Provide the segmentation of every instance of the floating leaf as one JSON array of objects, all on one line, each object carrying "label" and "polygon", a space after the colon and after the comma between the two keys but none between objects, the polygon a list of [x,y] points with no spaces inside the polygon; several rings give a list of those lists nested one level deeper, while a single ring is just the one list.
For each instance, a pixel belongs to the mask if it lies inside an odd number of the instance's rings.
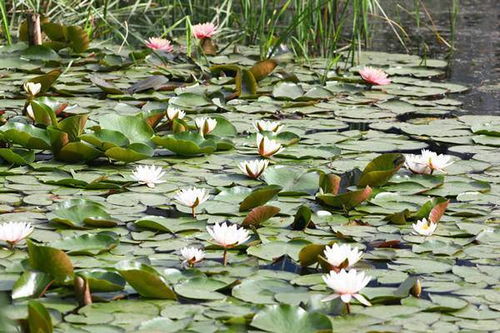
[{"label": "floating leaf", "polygon": [[155,136],[152,139],[153,142],[181,156],[193,156],[213,153],[217,149],[217,145],[215,141],[211,139],[206,139],[197,132],[182,132],[172,135],[168,135],[163,137]]},{"label": "floating leaf", "polygon": [[51,222],[56,223],[63,224],[70,227],[83,229],[94,226],[105,227],[112,227],[117,225],[118,221],[114,220],[101,206],[93,202],[84,200],[70,200],[60,204],[59,208],[53,211],[50,220]]},{"label": "floating leaf", "polygon": [[111,250],[119,244],[119,241],[116,237],[106,233],[100,233],[96,234],[85,234],[56,241],[51,244],[54,247],[61,249],[65,251],[69,254],[76,255],[96,255],[103,252]]},{"label": "floating leaf", "polygon": [[322,194],[315,196],[319,201],[329,206],[337,208],[341,208],[345,210],[350,210],[369,198],[372,193],[372,189],[367,185],[364,189],[343,193],[337,195],[329,194]]},{"label": "floating leaf", "polygon": [[441,197],[436,197],[426,202],[413,216],[417,219],[421,219],[425,218],[432,222],[436,223],[440,220],[449,204],[449,200]]},{"label": "floating leaf", "polygon": [[328,317],[320,313],[312,312],[308,312],[301,307],[284,304],[268,306],[256,314],[251,322],[251,326],[267,332],[280,333],[315,333],[319,331],[332,331],[332,325]]},{"label": "floating leaf", "polygon": [[4,148],[0,148],[0,157],[6,161],[10,164],[19,165],[24,165],[32,163],[35,159],[35,155],[34,151],[25,149],[16,149]]},{"label": "floating leaf", "polygon": [[15,283],[12,289],[12,299],[29,298],[36,298],[40,296],[49,286],[54,279],[50,274],[42,272],[34,271],[25,271],[19,278]]},{"label": "floating leaf", "polygon": [[78,275],[84,277],[86,281],[88,281],[91,291],[100,292],[110,292],[123,290],[126,282],[124,278],[119,274],[115,272],[101,269],[96,269],[92,270],[86,270],[78,273]]},{"label": "floating leaf", "polygon": [[300,195],[307,194],[312,195],[316,193],[318,189],[318,185],[320,174],[316,171],[306,171],[296,168],[292,168],[284,166],[267,168],[263,173],[262,177],[267,184],[272,185],[278,185],[282,187],[281,195]]},{"label": "floating leaf", "polygon": [[300,252],[299,253],[299,259],[301,266],[305,267],[309,266],[318,262],[318,257],[323,254],[326,245],[314,244],[309,244],[302,248]]},{"label": "floating leaf", "polygon": [[176,294],[170,289],[165,280],[155,269],[148,265],[133,261],[123,261],[117,264],[116,269],[125,279],[141,296],[150,298],[169,299],[177,300]]},{"label": "floating leaf", "polygon": [[40,94],[42,94],[49,90],[49,89],[56,81],[59,77],[61,75],[62,71],[58,69],[54,69],[40,76],[38,76],[27,81],[29,82],[40,83],[41,87]]},{"label": "floating leaf", "polygon": [[305,205],[301,205],[303,206],[300,206],[296,214],[295,215],[294,220],[291,226],[292,230],[304,230],[309,227],[312,222],[311,221],[312,213],[311,209],[307,206]]},{"label": "floating leaf", "polygon": [[53,326],[50,315],[46,308],[40,303],[35,301],[28,301],[28,317],[27,321],[30,333],[53,333]]},{"label": "floating leaf", "polygon": [[237,96],[241,97],[239,98],[252,97],[257,94],[257,84],[256,80],[251,71],[244,69],[242,69],[237,72],[236,78],[235,76],[236,90]]},{"label": "floating leaf", "polygon": [[266,77],[276,68],[278,64],[276,60],[272,59],[268,59],[266,60],[260,61],[255,64],[251,67],[250,71],[253,75],[256,81],[259,81]]},{"label": "floating leaf", "polygon": [[73,266],[67,254],[58,249],[42,245],[37,244],[29,240],[27,241],[28,247],[29,261],[32,268],[34,269],[48,274],[59,283],[63,283],[73,277]]},{"label": "floating leaf", "polygon": [[250,226],[259,227],[261,223],[266,221],[280,212],[280,208],[268,205],[259,206],[252,209],[245,218],[242,223],[243,226]]},{"label": "floating leaf", "polygon": [[389,180],[401,167],[405,161],[404,155],[397,153],[387,153],[389,154],[384,154],[377,157],[368,164],[363,171],[360,178],[358,183],[358,187],[363,187],[367,186],[376,187],[385,185]]},{"label": "floating leaf", "polygon": [[248,210],[263,205],[270,200],[276,196],[282,189],[282,187],[277,185],[269,185],[262,187],[258,188],[253,191],[240,203],[239,208],[240,212]]}]

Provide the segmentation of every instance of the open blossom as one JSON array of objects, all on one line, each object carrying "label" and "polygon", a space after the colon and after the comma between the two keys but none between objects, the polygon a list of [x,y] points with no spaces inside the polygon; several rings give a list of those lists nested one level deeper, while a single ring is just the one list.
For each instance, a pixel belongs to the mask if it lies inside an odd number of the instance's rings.
[{"label": "open blossom", "polygon": [[276,141],[275,140],[271,140],[265,136],[264,136],[259,133],[258,132],[256,140],[258,148],[258,153],[263,157],[270,157],[275,154],[281,152],[283,149],[282,145]]},{"label": "open blossom", "polygon": [[208,23],[198,24],[193,26],[193,34],[197,39],[201,39],[210,38],[215,34],[216,34],[216,30],[217,28],[213,23],[207,22]]},{"label": "open blossom", "polygon": [[37,95],[40,92],[41,88],[41,84],[39,83],[31,82],[27,82],[23,84],[23,87],[26,93],[33,97]]},{"label": "open blossom", "polygon": [[405,167],[414,173],[421,174],[431,174],[436,170],[440,171],[444,171],[444,169],[454,163],[451,159],[451,156],[442,154],[438,154],[429,150],[423,149],[420,154],[422,155],[405,154]]},{"label": "open blossom", "polygon": [[201,135],[206,135],[210,133],[214,130],[217,125],[217,120],[212,118],[202,117],[195,119],[195,124],[196,126],[199,130]]},{"label": "open blossom", "polygon": [[431,170],[428,167],[427,163],[424,162],[421,155],[407,154],[405,154],[405,167],[412,172],[418,174],[430,174]]},{"label": "open blossom", "polygon": [[364,272],[358,272],[354,269],[347,272],[343,269],[338,273],[331,270],[329,274],[323,275],[323,279],[329,288],[333,289],[335,293],[323,299],[322,301],[329,301],[340,297],[344,303],[349,303],[353,297],[361,303],[367,306],[372,306],[367,299],[359,293],[369,282],[372,278],[369,276],[365,276]]},{"label": "open blossom", "polygon": [[203,250],[192,247],[185,247],[180,250],[182,259],[184,259],[182,263],[187,264],[191,266],[198,262],[202,261],[204,259],[205,255],[205,254]]},{"label": "open blossom", "polygon": [[251,161],[246,161],[242,162],[238,165],[240,170],[246,175],[251,178],[256,179],[261,176],[264,171],[268,166],[269,165],[269,161],[265,160],[255,160]]},{"label": "open blossom", "polygon": [[193,217],[195,217],[195,208],[199,205],[203,203],[208,200],[209,196],[208,190],[204,189],[199,189],[194,187],[189,189],[183,189],[177,192],[174,198],[182,205],[186,206],[191,208]]},{"label": "open blossom", "polygon": [[422,218],[424,219],[418,221],[412,225],[414,233],[424,236],[428,236],[432,235],[435,231],[437,227],[437,223],[432,223],[434,222],[429,221],[425,218]]},{"label": "open blossom", "polygon": [[268,131],[276,133],[280,132],[283,129],[284,125],[279,122],[267,121],[263,120],[259,120],[254,123],[254,127],[255,127],[257,131],[261,132],[264,131]]},{"label": "open blossom", "polygon": [[185,112],[175,107],[169,106],[167,109],[167,116],[168,120],[172,121],[175,119],[183,119],[185,116]]},{"label": "open blossom", "polygon": [[135,170],[132,173],[131,177],[135,180],[141,184],[146,184],[149,188],[154,188],[156,184],[164,183],[165,181],[160,179],[166,174],[161,167],[156,167],[153,165],[149,166],[145,165],[143,166],[137,166]]},{"label": "open blossom", "polygon": [[30,223],[20,222],[9,222],[5,223],[0,223],[0,241],[7,242],[12,248],[16,244],[21,241],[27,237],[33,232],[34,228]]},{"label": "open blossom", "polygon": [[234,247],[243,243],[247,241],[250,237],[250,236],[247,230],[243,228],[238,228],[238,226],[234,224],[229,226],[226,222],[221,224],[217,223],[212,227],[214,228],[207,227],[207,231],[216,243],[222,247],[226,249]]},{"label": "open blossom", "polygon": [[391,83],[391,81],[387,76],[387,75],[383,70],[374,68],[373,67],[365,66],[363,69],[359,70],[359,73],[365,82],[366,82],[373,85],[387,85]]},{"label": "open blossom", "polygon": [[145,45],[149,48],[154,50],[163,51],[169,53],[173,51],[173,47],[170,41],[166,39],[156,37],[152,37],[145,41]]},{"label": "open blossom", "polygon": [[363,253],[356,247],[352,247],[348,244],[343,244],[339,246],[336,242],[330,247],[326,246],[324,252],[325,257],[327,261],[331,266],[333,270],[338,271],[342,268],[348,268],[352,266],[359,261]]}]

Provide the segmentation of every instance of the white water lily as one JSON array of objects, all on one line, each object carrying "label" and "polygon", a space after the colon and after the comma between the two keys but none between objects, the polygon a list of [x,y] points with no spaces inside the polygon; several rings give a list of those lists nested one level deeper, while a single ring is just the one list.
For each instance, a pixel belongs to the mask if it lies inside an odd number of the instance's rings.
[{"label": "white water lily", "polygon": [[23,87],[26,93],[33,97],[37,95],[40,92],[41,88],[42,87],[40,83],[31,82],[27,82],[23,84]]},{"label": "white water lily", "polygon": [[268,166],[269,165],[269,161],[265,160],[255,160],[251,161],[247,161],[241,162],[238,166],[241,171],[246,175],[251,178],[256,179],[261,176],[264,171]]},{"label": "white water lily", "polygon": [[217,223],[211,228],[207,226],[207,231],[216,243],[221,246],[224,250],[223,259],[223,264],[226,265],[227,263],[227,250],[243,243],[247,241],[250,237],[250,236],[247,230],[234,224],[229,226],[226,222],[221,224]]},{"label": "white water lily", "polygon": [[195,217],[195,208],[199,205],[203,203],[208,200],[209,196],[208,190],[204,189],[200,189],[193,187],[189,189],[183,189],[177,192],[174,198],[182,205],[186,206],[191,208],[193,217]]},{"label": "white water lily", "polygon": [[141,184],[144,184],[151,188],[154,188],[156,184],[164,183],[165,181],[160,179],[166,174],[161,167],[155,167],[154,165],[148,166],[147,165],[141,166],[141,165],[136,167],[131,176],[135,180]]},{"label": "white water lily", "polygon": [[408,154],[405,155],[405,167],[414,173],[421,174],[431,174],[436,170],[440,171],[444,171],[444,169],[454,163],[451,159],[451,156],[442,154],[438,154],[429,150],[423,149],[420,155]]},{"label": "white water lily", "polygon": [[432,223],[434,222],[429,221],[425,218],[422,218],[424,219],[418,221],[412,225],[414,233],[424,236],[428,236],[432,235],[435,231],[437,227],[437,223]]},{"label": "white water lily", "polygon": [[279,122],[268,121],[262,120],[261,120],[254,122],[254,126],[256,130],[260,132],[267,131],[278,133],[283,129],[284,125]]},{"label": "white water lily", "polygon": [[340,297],[344,303],[349,303],[353,297],[361,303],[367,306],[371,306],[370,302],[363,296],[359,292],[368,284],[371,279],[371,276],[365,276],[364,272],[357,272],[354,268],[348,272],[342,269],[339,273],[332,271],[329,274],[323,275],[323,279],[329,288],[333,289],[335,293],[323,299],[324,302],[332,300]]},{"label": "white water lily", "polygon": [[183,259],[183,264],[186,264],[190,266],[193,266],[194,264],[203,260],[205,256],[205,252],[201,249],[196,248],[192,247],[185,247],[180,250],[181,254],[181,256],[184,260]]},{"label": "white water lily", "polygon": [[216,223],[213,228],[207,227],[207,231],[217,244],[225,248],[231,248],[241,244],[247,241],[250,237],[248,231],[242,227],[239,228],[236,224],[230,225],[226,223]]},{"label": "white water lily", "polygon": [[215,128],[217,124],[217,120],[212,118],[202,117],[194,119],[196,127],[199,129],[201,135],[205,135],[211,133]]},{"label": "white water lily", "polygon": [[0,223],[0,241],[3,241],[9,244],[9,247],[13,248],[15,245],[27,237],[33,232],[34,228],[30,223],[22,222],[8,222],[6,223]]},{"label": "white water lily", "polygon": [[259,133],[257,135],[256,141],[258,148],[258,153],[263,157],[270,157],[275,154],[281,152],[283,149],[282,145],[276,141],[275,140],[271,140],[265,136],[264,136]]},{"label": "white water lily", "polygon": [[342,268],[348,268],[352,266],[359,261],[363,253],[356,247],[352,247],[348,244],[341,244],[340,246],[336,243],[330,247],[326,246],[324,250],[324,255],[327,261],[331,266],[333,270],[338,271]]},{"label": "white water lily", "polygon": [[169,106],[167,109],[167,116],[168,120],[172,121],[175,119],[183,119],[185,116],[186,115],[184,111],[180,110],[180,109],[175,107]]},{"label": "white water lily", "polygon": [[431,170],[428,168],[427,163],[423,162],[422,157],[421,155],[407,154],[405,154],[405,167],[412,172],[418,174],[430,174]]}]

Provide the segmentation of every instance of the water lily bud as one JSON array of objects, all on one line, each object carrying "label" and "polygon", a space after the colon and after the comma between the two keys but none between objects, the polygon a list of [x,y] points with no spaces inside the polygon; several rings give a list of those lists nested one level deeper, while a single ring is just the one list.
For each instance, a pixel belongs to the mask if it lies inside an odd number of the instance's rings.
[{"label": "water lily bud", "polygon": [[421,282],[420,279],[417,279],[417,280],[413,286],[410,290],[411,295],[413,295],[415,297],[419,298],[421,294],[422,290]]},{"label": "water lily bud", "polygon": [[32,97],[36,96],[40,91],[41,89],[41,84],[39,83],[31,82],[27,82],[25,83],[24,83],[23,87],[26,93]]}]

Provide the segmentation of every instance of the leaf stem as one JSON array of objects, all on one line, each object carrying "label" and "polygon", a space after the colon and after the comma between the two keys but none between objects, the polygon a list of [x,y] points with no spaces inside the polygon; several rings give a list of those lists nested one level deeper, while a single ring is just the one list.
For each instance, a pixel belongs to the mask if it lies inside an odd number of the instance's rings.
[{"label": "leaf stem", "polygon": [[226,266],[227,264],[227,258],[228,260],[227,255],[227,250],[228,249],[224,248],[223,257],[223,265]]}]

